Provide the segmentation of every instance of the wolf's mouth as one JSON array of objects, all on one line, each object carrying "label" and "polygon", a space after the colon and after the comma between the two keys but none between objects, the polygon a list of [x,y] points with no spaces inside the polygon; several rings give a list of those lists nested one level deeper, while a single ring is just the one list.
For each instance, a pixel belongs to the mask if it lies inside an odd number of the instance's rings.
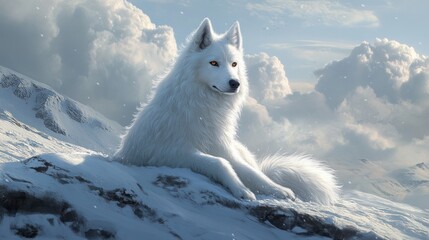
[{"label": "wolf's mouth", "polygon": [[239,88],[232,90],[234,89],[232,89],[228,91],[224,91],[220,90],[217,86],[213,85],[212,87],[218,92],[222,94],[229,95],[233,95],[239,92]]}]

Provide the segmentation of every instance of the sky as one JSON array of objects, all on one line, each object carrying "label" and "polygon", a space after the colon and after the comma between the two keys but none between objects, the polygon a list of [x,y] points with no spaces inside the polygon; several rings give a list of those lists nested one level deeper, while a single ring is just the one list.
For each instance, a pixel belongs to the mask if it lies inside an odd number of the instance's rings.
[{"label": "sky", "polygon": [[313,73],[316,69],[321,68],[332,60],[338,60],[346,57],[352,48],[364,41],[373,42],[377,38],[384,38],[393,39],[405,44],[412,46],[421,54],[429,55],[429,38],[424,30],[429,19],[426,11],[429,7],[429,2],[424,0],[397,1],[393,0],[330,1],[318,0],[266,0],[258,1],[232,0],[228,1],[188,0],[173,1],[165,0],[160,1],[152,0],[131,0],[131,2],[145,11],[154,23],[167,25],[173,27],[177,43],[182,44],[198,22],[205,17],[209,17],[218,31],[224,31],[233,21],[239,21],[244,37],[244,46],[247,53],[265,52],[270,55],[278,57],[285,66],[289,81],[298,88],[302,86],[312,87],[308,85],[298,84],[303,82],[315,84],[317,79]]},{"label": "sky", "polygon": [[[140,102],[146,102],[154,82],[166,71],[177,55],[186,38],[200,23],[205,16],[213,21],[214,30],[219,33],[226,31],[234,21],[239,20],[243,37],[250,92],[239,123],[238,136],[257,156],[280,151],[310,154],[330,164],[334,169],[346,165],[352,168],[361,158],[376,162],[389,173],[401,168],[408,168],[422,162],[429,164],[429,129],[426,122],[429,117],[429,47],[429,38],[426,32],[428,1],[322,1],[273,0],[257,1],[194,1],[190,0],[174,1],[165,0],[157,1],[78,0],[72,1],[48,0],[0,0],[0,65],[11,69],[51,86],[60,93],[86,104],[123,125],[129,125]],[[429,196],[427,188],[419,191],[420,198]],[[416,200],[411,197],[408,202]]]}]

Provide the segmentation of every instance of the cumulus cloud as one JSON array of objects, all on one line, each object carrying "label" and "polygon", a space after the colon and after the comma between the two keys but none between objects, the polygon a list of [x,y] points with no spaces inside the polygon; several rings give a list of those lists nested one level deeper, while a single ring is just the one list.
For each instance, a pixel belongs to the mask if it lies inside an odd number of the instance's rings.
[{"label": "cumulus cloud", "polygon": [[275,21],[288,16],[301,19],[307,24],[312,25],[321,24],[328,25],[351,26],[356,26],[375,27],[379,26],[379,19],[372,11],[368,10],[349,7],[336,1],[329,1],[325,0],[315,1],[280,0],[266,0],[256,3],[247,3],[246,8],[256,15],[265,18],[269,15],[272,19],[274,15]]},{"label": "cumulus cloud", "polygon": [[324,68],[316,71],[315,73],[318,77],[318,82],[316,86],[316,90],[323,93],[328,99],[329,104],[334,107],[338,106],[345,98],[350,93],[359,87],[368,87],[374,90],[377,97],[387,98],[390,102],[395,103],[399,101],[404,97],[416,100],[423,98],[428,94],[428,68],[429,60],[424,56],[417,54],[413,48],[395,41],[391,41],[387,39],[376,39],[374,46],[367,42],[365,42],[353,49],[349,56],[339,61],[334,61]]},{"label": "cumulus cloud", "polygon": [[[395,41],[386,39],[376,39],[374,44],[365,42],[353,49],[349,56],[339,61],[334,61],[321,70],[315,71],[319,79],[315,89],[324,95],[330,108],[334,110],[339,120],[339,125],[347,142],[343,145],[336,146],[327,156],[353,156],[378,160],[382,160],[394,165],[400,165],[418,163],[426,160],[422,151],[429,156],[429,150],[422,150],[420,142],[429,136],[429,130],[425,123],[429,116],[429,104],[428,85],[429,77],[428,58],[415,52],[413,48]],[[411,155],[404,159],[404,148],[411,149],[416,149],[416,151],[405,151]]]},{"label": "cumulus cloud", "polygon": [[257,154],[263,155],[269,152],[277,151],[283,147],[284,139],[286,132],[285,126],[289,125],[287,119],[283,123],[280,121],[274,121],[270,115],[266,106],[263,105],[253,98],[249,97],[246,102],[246,104],[242,112],[239,124],[239,138],[253,151]]},{"label": "cumulus cloud", "polygon": [[277,99],[280,99],[291,93],[291,90],[283,65],[278,58],[274,56],[272,57],[265,53],[258,53],[260,54],[248,55],[245,56],[250,87],[250,92],[251,96],[261,102],[269,101],[273,101]]},{"label": "cumulus cloud", "polygon": [[426,57],[421,57],[413,61],[409,68],[409,79],[402,84],[400,89],[402,97],[405,99],[409,99],[413,102],[421,103],[427,101],[429,98],[429,59]]},{"label": "cumulus cloud", "polygon": [[373,147],[383,149],[394,147],[393,141],[388,139],[396,139],[398,134],[394,127],[389,125],[392,120],[393,111],[395,110],[396,106],[388,102],[384,99],[377,97],[372,89],[359,87],[349,96],[341,104],[337,111],[349,128],[354,129],[363,135],[368,135],[370,141],[374,143]]},{"label": "cumulus cloud", "polygon": [[177,52],[173,31],[170,27],[154,25],[142,11],[126,1],[98,0],[60,1],[61,0],[33,1],[19,0],[15,1],[1,1],[0,18],[0,30],[3,34],[0,40],[0,65],[6,66],[52,86],[60,92],[93,107],[107,116],[124,124],[128,123],[139,102],[145,100],[155,76],[167,66]]},{"label": "cumulus cloud", "polygon": [[322,159],[325,158],[327,153],[333,150],[336,146],[344,144],[345,140],[339,127],[340,122],[334,112],[326,105],[323,94],[317,92],[305,93],[294,92],[293,94],[288,95],[280,101],[267,103],[263,103],[248,101],[243,111],[240,121],[239,136],[251,149],[257,149],[258,153],[265,154],[279,151],[289,153],[300,153],[311,154]]},{"label": "cumulus cloud", "polygon": [[318,92],[303,93],[297,92],[292,93],[283,65],[279,61],[276,57],[271,57],[264,53],[249,55],[245,58],[247,64],[250,89],[250,96],[247,100],[240,119],[239,136],[242,141],[258,154],[262,155],[279,151],[292,153],[293,152],[310,153],[320,151],[326,152],[330,150],[334,142],[343,141],[340,137],[332,137],[334,133],[339,134],[337,130],[331,126],[319,128],[320,124],[332,121],[334,119],[333,112],[326,103],[324,95]]},{"label": "cumulus cloud", "polygon": [[[386,168],[393,168],[393,166],[408,166],[428,160],[429,150],[424,145],[429,137],[429,129],[426,122],[429,117],[429,77],[428,58],[415,52],[413,48],[395,41],[386,39],[377,39],[372,44],[365,42],[351,50],[350,55],[341,60],[332,62],[316,72],[318,80],[314,91],[303,93],[297,92],[286,94],[275,101],[263,101],[263,95],[254,94],[254,100],[249,102],[244,110],[241,122],[240,135],[243,141],[262,152],[269,152],[281,148],[288,152],[301,152],[308,153],[332,163],[348,162],[352,167],[355,160],[362,159],[377,161]],[[259,54],[260,59],[266,58]]]}]

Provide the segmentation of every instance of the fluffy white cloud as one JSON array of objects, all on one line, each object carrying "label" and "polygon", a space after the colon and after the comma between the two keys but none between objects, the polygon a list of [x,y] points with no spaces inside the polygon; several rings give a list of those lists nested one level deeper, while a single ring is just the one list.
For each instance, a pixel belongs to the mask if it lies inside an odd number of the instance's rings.
[{"label": "fluffy white cloud", "polygon": [[404,82],[401,86],[400,90],[403,98],[411,100],[413,102],[421,103],[429,100],[429,58],[425,57],[420,57],[411,64],[409,68],[409,77],[408,81]]},{"label": "fluffy white cloud", "polygon": [[[426,123],[429,116],[429,77],[428,58],[416,53],[413,48],[395,41],[384,39],[376,39],[374,44],[365,42],[353,49],[349,56],[340,61],[335,61],[315,73],[320,77],[315,88],[325,96],[328,104],[335,112],[338,119],[338,126],[342,128],[343,136],[347,140],[346,144],[334,146],[332,151],[325,155],[337,158],[341,156],[347,157],[366,158],[386,161],[386,166],[413,164],[427,160],[425,156],[429,156],[429,149],[424,150],[418,143],[429,136],[429,130]],[[404,157],[404,152],[408,153],[409,157]],[[415,149],[415,151],[406,151],[405,149]]]},{"label": "fluffy white cloud", "polygon": [[62,93],[91,106],[108,116],[122,123],[127,123],[139,102],[145,99],[151,87],[153,78],[167,66],[176,53],[177,49],[172,29],[165,26],[155,26],[143,12],[126,1],[104,0],[89,0],[67,1],[54,0],[42,1],[27,1],[23,0],[7,1],[2,1],[0,11],[0,30],[3,34],[0,40],[0,64],[25,74],[37,80],[49,84]]},{"label": "fluffy white cloud", "polygon": [[286,135],[286,129],[284,126],[289,123],[285,119],[284,123],[273,120],[265,105],[258,103],[254,98],[250,97],[246,100],[246,104],[241,115],[239,126],[239,138],[254,152],[261,155],[281,149],[284,142],[284,138]]},{"label": "fluffy white cloud", "polygon": [[331,63],[317,72],[318,80],[315,91],[307,93],[294,92],[274,101],[264,101],[262,95],[254,94],[255,100],[249,101],[242,115],[240,134],[244,142],[261,152],[274,152],[279,149],[289,152],[302,152],[314,155],[329,162],[334,166],[339,163],[347,162],[351,169],[357,159],[366,159],[377,161],[387,169],[407,166],[426,161],[429,154],[427,143],[429,136],[427,121],[429,117],[429,77],[428,58],[416,53],[412,47],[385,39],[376,39],[373,44],[365,42],[353,49],[348,57]]},{"label": "fluffy white cloud", "polygon": [[374,158],[369,153],[376,151],[387,151],[396,148],[398,133],[394,127],[388,123],[392,109],[382,100],[376,97],[371,88],[358,88],[355,92],[342,103],[337,112],[343,125],[344,132],[347,136],[349,143],[347,144],[349,148],[354,147],[362,151],[361,156],[354,156],[358,158]]},{"label": "fluffy white cloud", "polygon": [[259,101],[263,102],[268,101],[274,101],[282,98],[291,93],[291,90],[283,65],[278,58],[274,56],[272,57],[265,53],[258,53],[260,54],[248,55],[245,56],[250,87],[250,95]]},{"label": "fluffy white cloud", "polygon": [[428,71],[429,60],[424,56],[417,54],[413,48],[395,41],[390,41],[386,39],[376,39],[374,46],[366,42],[353,49],[350,55],[342,60],[333,62],[324,68],[315,72],[319,79],[316,86],[316,90],[323,93],[327,98],[330,105],[334,107],[338,106],[348,95],[359,87],[368,87],[374,90],[375,94],[379,97],[387,98],[390,102],[395,103],[406,97],[408,99],[418,100],[425,97],[429,93],[428,76]]}]

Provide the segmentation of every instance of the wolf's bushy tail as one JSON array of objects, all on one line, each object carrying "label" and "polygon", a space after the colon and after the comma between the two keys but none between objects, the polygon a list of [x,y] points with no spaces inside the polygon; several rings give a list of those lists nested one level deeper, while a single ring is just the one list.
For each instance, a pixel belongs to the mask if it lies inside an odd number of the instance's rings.
[{"label": "wolf's bushy tail", "polygon": [[260,164],[261,170],[271,179],[278,184],[290,188],[296,195],[300,199],[304,201],[311,201],[326,204],[333,204],[338,199],[340,187],[337,182],[332,170],[320,162],[306,155],[300,155],[296,154],[288,156],[286,155],[277,154],[265,158]]}]

